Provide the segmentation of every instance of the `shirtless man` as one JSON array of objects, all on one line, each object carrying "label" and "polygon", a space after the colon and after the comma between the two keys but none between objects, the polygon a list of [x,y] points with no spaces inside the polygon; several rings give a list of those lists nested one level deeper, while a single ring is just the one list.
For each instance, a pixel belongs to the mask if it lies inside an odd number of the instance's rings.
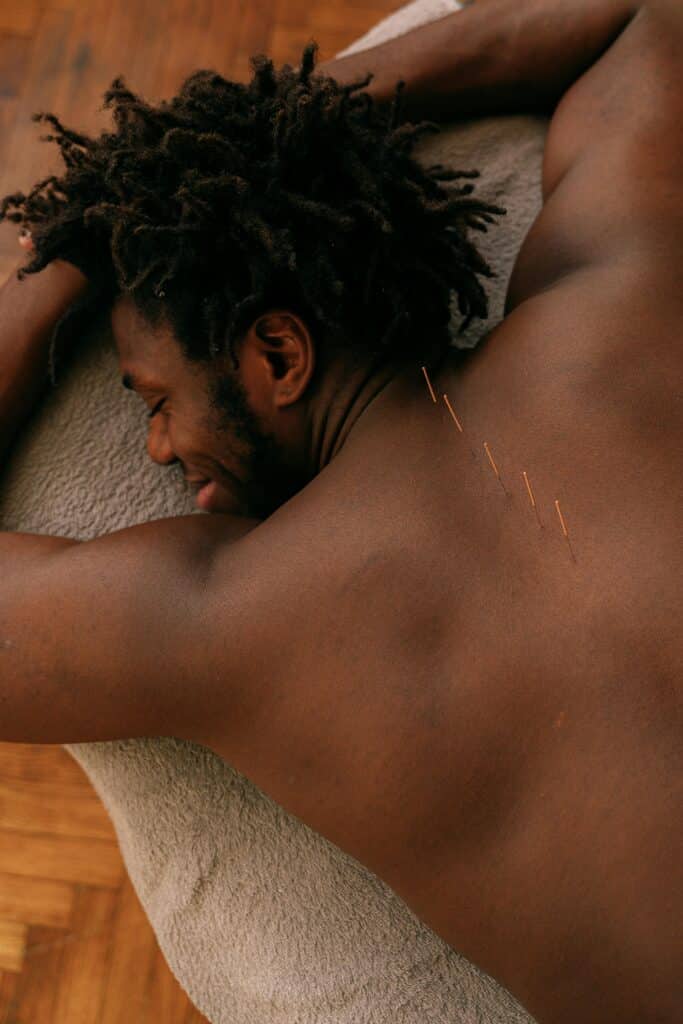
[{"label": "shirtless man", "polygon": [[[503,983],[542,1024],[673,1024],[683,1017],[683,888],[681,868],[681,470],[682,268],[681,225],[683,13],[678,0],[486,0],[409,35],[323,68],[343,83],[377,72],[369,91],[383,104],[403,78],[408,115],[450,118],[506,110],[554,110],[544,162],[544,206],[515,263],[504,322],[471,354],[448,353],[432,371],[435,407],[419,363],[332,364],[313,389],[316,342],[303,319],[285,307],[273,308],[240,340],[238,373],[256,420],[286,456],[293,495],[262,520],[253,517],[238,472],[249,434],[210,432],[204,373],[184,358],[167,323],[152,330],[127,297],[117,299],[111,316],[122,371],[151,407],[149,454],[160,463],[181,462],[187,476],[206,480],[208,467],[223,466],[222,480],[203,489],[200,504],[216,514],[155,521],[88,542],[14,534],[0,535],[0,740],[57,743],[169,734],[204,744],[233,764],[285,807],[376,872],[446,941]],[[2,382],[0,416],[6,432],[19,421],[43,377],[48,329],[87,284],[82,273],[57,258],[38,274],[6,283],[1,299]],[[440,397],[446,393],[467,433],[460,434]],[[572,550],[559,527],[554,499],[563,508]],[[541,523],[530,506],[522,471],[533,486]],[[497,461],[499,481],[484,454],[484,440]]]}]

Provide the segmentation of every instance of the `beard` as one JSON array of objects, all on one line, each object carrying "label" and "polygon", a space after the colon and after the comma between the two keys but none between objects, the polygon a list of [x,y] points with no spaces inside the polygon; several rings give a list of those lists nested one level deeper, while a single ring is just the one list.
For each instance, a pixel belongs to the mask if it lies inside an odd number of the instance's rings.
[{"label": "beard", "polygon": [[288,463],[283,449],[274,436],[264,431],[249,404],[246,392],[234,373],[229,371],[212,375],[209,387],[210,401],[216,418],[211,421],[212,429],[218,433],[230,437],[231,446],[240,461],[248,516],[264,520],[292,497],[304,486],[306,481],[300,479]]}]

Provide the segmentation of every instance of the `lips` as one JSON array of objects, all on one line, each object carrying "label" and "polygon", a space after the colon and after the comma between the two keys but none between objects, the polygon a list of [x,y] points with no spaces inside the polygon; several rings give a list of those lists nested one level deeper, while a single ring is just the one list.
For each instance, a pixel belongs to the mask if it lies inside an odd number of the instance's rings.
[{"label": "lips", "polygon": [[196,494],[196,504],[201,508],[206,508],[205,502],[215,493],[216,487],[216,481],[210,478],[204,478],[189,476],[185,477],[186,482]]},{"label": "lips", "polygon": [[195,501],[196,506],[204,511],[215,512],[228,512],[239,513],[242,507],[243,498],[241,482],[228,470],[224,468],[223,472],[218,480],[212,477],[201,477],[197,475],[185,475],[185,481],[196,494]]},{"label": "lips", "polygon": [[218,486],[215,480],[210,480],[201,487],[196,496],[195,502],[198,507],[205,511],[210,511],[215,503]]}]

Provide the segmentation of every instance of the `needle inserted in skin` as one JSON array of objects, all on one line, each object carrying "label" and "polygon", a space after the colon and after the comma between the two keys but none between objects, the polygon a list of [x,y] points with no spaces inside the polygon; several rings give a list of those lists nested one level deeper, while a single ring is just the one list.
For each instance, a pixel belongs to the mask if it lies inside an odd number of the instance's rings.
[{"label": "needle inserted in skin", "polygon": [[498,469],[491,453],[487,442],[484,442],[484,447],[489,460],[498,480],[506,495],[509,496],[508,492],[504,485],[499,473]]},{"label": "needle inserted in skin", "polygon": [[[448,409],[450,414],[454,421],[460,433],[464,433],[463,428],[456,414],[452,407],[447,395],[444,392],[443,397],[444,401]],[[474,451],[470,446],[472,457],[476,459],[476,455]]]},{"label": "needle inserted in skin", "polygon": [[423,364],[422,370],[426,380],[432,399],[435,404],[437,403],[437,399],[426,368]]},{"label": "needle inserted in skin", "polygon": [[450,414],[454,421],[460,433],[463,433],[463,428],[454,411],[446,394],[444,392],[443,397]]},{"label": "needle inserted in skin", "polygon": [[569,537],[568,532],[560,509],[559,502],[556,498],[555,502],[555,506],[557,510],[561,525],[563,533],[567,541],[571,556],[575,563],[576,561]]},{"label": "needle inserted in skin", "polygon": [[543,527],[533,493],[526,471],[523,471],[523,476],[527,489],[532,507],[534,509],[538,523],[540,528],[543,529]]}]

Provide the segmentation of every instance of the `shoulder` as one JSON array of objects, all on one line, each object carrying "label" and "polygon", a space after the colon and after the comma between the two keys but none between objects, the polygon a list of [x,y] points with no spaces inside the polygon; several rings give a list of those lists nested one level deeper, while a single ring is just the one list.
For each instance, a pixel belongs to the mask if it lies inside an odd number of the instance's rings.
[{"label": "shoulder", "polygon": [[0,679],[4,704],[2,738],[11,742],[48,743],[87,742],[150,735],[177,735],[185,739],[201,719],[201,709],[193,705],[186,680],[202,666],[196,651],[202,640],[205,586],[218,551],[232,539],[236,543],[255,523],[226,516],[212,522],[211,517],[187,516],[145,523],[81,543],[60,538],[18,534],[0,534],[4,571],[0,591],[3,649],[8,653],[0,665]]},{"label": "shoulder", "polygon": [[[85,542],[20,534],[0,534],[4,573],[0,588],[2,724],[0,739],[12,742],[45,743],[90,742],[169,734],[212,747],[234,762],[242,750],[257,751],[256,736],[278,737],[278,723],[287,728],[277,711],[301,707],[311,697],[314,678],[322,675],[326,649],[316,641],[334,626],[337,596],[354,567],[352,552],[359,544],[358,529],[333,527],[329,502],[310,500],[307,488],[265,522],[227,515],[191,515],[148,522]],[[260,765],[258,757],[249,756],[247,767]]]}]

